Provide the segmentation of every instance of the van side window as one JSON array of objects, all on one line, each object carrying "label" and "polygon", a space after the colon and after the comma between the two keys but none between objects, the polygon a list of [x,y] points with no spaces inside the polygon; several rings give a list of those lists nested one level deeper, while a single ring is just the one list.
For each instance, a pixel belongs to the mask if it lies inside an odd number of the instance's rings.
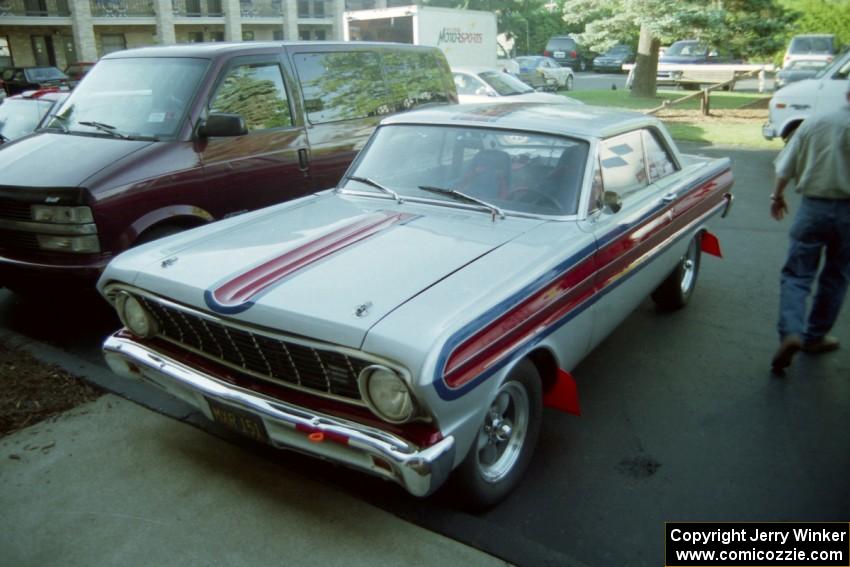
[{"label": "van side window", "polygon": [[641,130],[637,130],[605,140],[599,146],[599,156],[605,190],[617,192],[621,197],[637,192],[648,185],[641,134]]},{"label": "van side window", "polygon": [[295,66],[299,76],[308,120],[313,124],[317,124],[377,115],[386,112],[386,102],[387,98],[378,54],[374,52],[357,51],[353,52],[301,53],[294,55]]},{"label": "van side window", "polygon": [[444,103],[448,101],[446,89],[440,69],[434,60],[434,54],[408,51],[384,52],[381,57],[390,98],[391,111],[395,112],[412,109],[423,104],[434,103]]},{"label": "van side window", "polygon": [[655,132],[648,130],[643,130],[643,138],[648,168],[649,182],[652,183],[677,171],[675,165],[664,146],[657,139]]},{"label": "van side window", "polygon": [[292,119],[280,67],[277,63],[253,63],[234,66],[227,73],[211,101],[209,107],[209,112],[224,113],[238,113],[244,118],[249,131],[260,130],[292,126]]}]

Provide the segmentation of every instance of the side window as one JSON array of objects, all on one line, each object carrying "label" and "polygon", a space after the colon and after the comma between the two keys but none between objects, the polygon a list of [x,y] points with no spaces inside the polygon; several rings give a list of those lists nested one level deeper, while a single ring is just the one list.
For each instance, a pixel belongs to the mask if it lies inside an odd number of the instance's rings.
[{"label": "side window", "polygon": [[649,182],[652,183],[677,171],[675,165],[664,146],[658,140],[655,133],[648,130],[643,130],[643,137],[649,176]]},{"label": "side window", "polygon": [[603,181],[605,190],[617,192],[621,197],[634,193],[647,186],[648,182],[646,172],[641,132],[638,130],[603,141],[600,145],[599,156]]},{"label": "side window", "polygon": [[252,63],[235,66],[228,70],[224,79],[218,87],[209,105],[209,112],[226,113],[239,113],[245,120],[249,131],[253,131],[292,126],[292,119],[280,67],[277,63]]},{"label": "side window", "polygon": [[476,91],[479,86],[472,76],[462,73],[454,73],[454,81],[458,94],[469,95],[475,95]]},{"label": "side window", "polygon": [[[399,51],[397,52],[383,52],[381,57],[384,71],[384,77],[389,95],[389,102],[391,111],[403,111],[425,104],[443,102],[448,100],[442,74],[433,54],[410,51]],[[481,85],[473,84],[479,82],[476,78],[472,83],[473,90],[477,90]]]},{"label": "side window", "polygon": [[374,52],[356,51],[350,52],[301,53],[294,55],[294,63],[300,79],[308,120],[314,124],[374,116],[386,111],[386,93],[378,54]]}]

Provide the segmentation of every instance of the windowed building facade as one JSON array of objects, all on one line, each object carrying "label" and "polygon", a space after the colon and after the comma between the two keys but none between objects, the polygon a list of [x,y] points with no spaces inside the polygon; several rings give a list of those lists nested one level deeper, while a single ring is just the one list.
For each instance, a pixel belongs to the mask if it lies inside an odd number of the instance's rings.
[{"label": "windowed building facade", "polygon": [[[158,44],[223,41],[310,40],[342,40],[343,11],[386,7],[400,4],[398,0],[0,0],[0,68],[11,66],[55,66],[62,68],[77,61],[95,61],[105,54],[123,49]],[[414,0],[402,4],[414,4]]]}]

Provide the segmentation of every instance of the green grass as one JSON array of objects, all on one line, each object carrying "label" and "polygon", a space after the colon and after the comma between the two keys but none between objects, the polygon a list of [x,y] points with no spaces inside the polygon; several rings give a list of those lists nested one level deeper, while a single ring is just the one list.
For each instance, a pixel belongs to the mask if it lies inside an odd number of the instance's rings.
[{"label": "green grass", "polygon": [[[720,118],[710,119],[691,122],[665,122],[671,135],[678,140],[705,142],[717,145],[733,145],[764,149],[780,149],[784,146],[780,140],[767,141],[761,136],[761,123],[745,123],[725,121]],[[664,100],[675,100],[691,93],[687,91],[659,91],[655,97],[647,98],[632,97],[628,90],[584,90],[561,93],[589,104],[637,110],[647,110],[661,106]],[[756,93],[740,93],[734,92],[711,92],[711,109],[739,109],[770,96]],[[698,97],[671,107],[675,109],[698,110],[700,102]]]},{"label": "green grass", "polygon": [[[675,100],[692,93],[688,91],[659,91],[655,97],[645,98],[632,97],[629,90],[615,90],[601,90],[561,91],[561,93],[581,101],[587,104],[642,110],[651,109],[662,105],[664,100]],[[766,95],[753,93],[739,93],[734,92],[712,92],[710,99],[712,108],[723,109],[735,109],[742,108],[761,99],[770,97]],[[673,108],[690,109],[699,109],[700,105],[698,97],[677,105]]]}]

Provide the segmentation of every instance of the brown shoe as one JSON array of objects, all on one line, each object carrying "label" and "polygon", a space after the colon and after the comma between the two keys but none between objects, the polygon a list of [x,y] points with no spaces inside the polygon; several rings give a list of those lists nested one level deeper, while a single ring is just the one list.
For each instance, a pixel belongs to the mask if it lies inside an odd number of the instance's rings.
[{"label": "brown shoe", "polygon": [[804,352],[812,354],[819,354],[833,351],[838,349],[840,345],[839,341],[836,337],[830,336],[826,336],[814,341],[808,341],[803,343],[801,348]]},{"label": "brown shoe", "polygon": [[802,347],[802,341],[795,335],[789,335],[782,341],[771,362],[771,365],[774,372],[780,373],[791,364],[793,357]]}]

